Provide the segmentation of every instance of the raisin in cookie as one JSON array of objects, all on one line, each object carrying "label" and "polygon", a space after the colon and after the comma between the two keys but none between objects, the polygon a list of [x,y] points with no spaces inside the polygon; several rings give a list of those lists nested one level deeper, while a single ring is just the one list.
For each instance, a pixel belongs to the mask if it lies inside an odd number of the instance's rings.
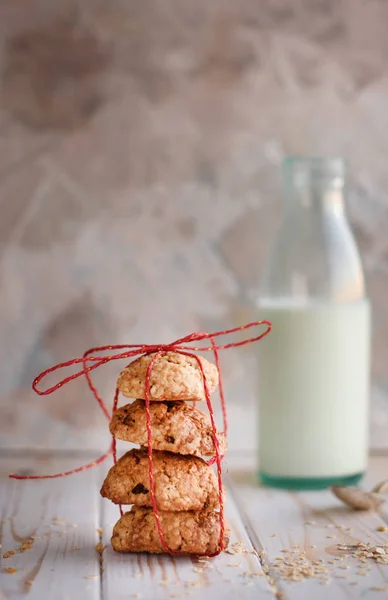
[{"label": "raisin in cookie", "polygon": [[[153,365],[150,381],[150,400],[156,401],[171,400],[204,400],[205,398],[202,374],[195,358],[175,352],[167,352],[158,357]],[[119,389],[124,396],[132,398],[145,398],[145,381],[147,368],[155,354],[148,354],[137,359],[128,365],[121,373],[117,384]],[[214,391],[218,384],[218,372],[216,366],[203,358],[199,357],[205,374],[210,394]]]},{"label": "raisin in cookie", "polygon": [[[152,431],[152,448],[158,450],[165,450],[184,455],[211,456],[215,454],[210,417],[193,406],[181,401],[174,402],[170,401],[150,402],[150,408]],[[121,440],[145,446],[147,445],[145,402],[139,399],[116,410],[109,427],[113,436]],[[220,453],[224,455],[226,451],[226,440],[223,433],[217,433]]]},{"label": "raisin in cookie", "polygon": [[[191,511],[178,512],[160,511],[160,521],[165,541],[168,547],[174,551],[192,554],[212,554],[216,552],[219,546],[220,530],[219,513],[208,509],[197,512]],[[151,508],[132,507],[131,511],[124,514],[114,527],[111,542],[114,550],[118,552],[138,552],[161,553],[165,552],[160,541],[153,512]],[[229,544],[229,530],[226,526],[224,536],[224,549]]]},{"label": "raisin in cookie", "polygon": [[[178,511],[199,510],[218,506],[218,487],[216,475],[210,466],[202,458],[191,456],[182,456],[168,452],[153,451],[153,459],[156,502],[160,510]],[[152,506],[149,489],[148,453],[146,449],[132,449],[119,459],[117,463],[110,469],[101,489],[101,495],[118,504],[131,504],[148,507]]]}]

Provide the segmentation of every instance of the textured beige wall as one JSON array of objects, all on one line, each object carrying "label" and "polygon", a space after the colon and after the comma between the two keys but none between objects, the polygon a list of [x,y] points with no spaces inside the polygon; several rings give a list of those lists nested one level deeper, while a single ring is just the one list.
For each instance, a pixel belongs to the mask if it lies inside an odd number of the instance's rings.
[{"label": "textured beige wall", "polygon": [[[3,0],[0,5],[1,71],[0,126],[0,412],[0,442],[9,447],[105,447],[106,425],[80,381],[52,397],[38,398],[29,390],[32,377],[46,366],[80,353],[87,346],[108,343],[168,341],[193,330],[211,330],[230,326],[242,320],[247,293],[256,282],[277,223],[281,204],[278,165],[284,155],[296,153],[340,153],[349,159],[353,176],[349,207],[350,217],[364,258],[375,317],[373,348],[373,427],[375,445],[385,436],[387,426],[388,362],[388,167],[388,3],[383,0],[241,0],[237,3],[226,0],[90,0],[55,2],[49,0]],[[254,353],[245,350],[224,356],[232,424],[232,446],[245,447],[254,444]],[[105,394],[111,393],[116,368],[109,368],[95,377]]]}]

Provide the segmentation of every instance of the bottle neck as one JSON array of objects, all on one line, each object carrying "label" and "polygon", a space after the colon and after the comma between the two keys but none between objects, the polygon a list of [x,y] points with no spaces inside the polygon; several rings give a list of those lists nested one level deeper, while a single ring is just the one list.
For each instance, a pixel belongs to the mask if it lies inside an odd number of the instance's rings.
[{"label": "bottle neck", "polygon": [[364,297],[364,283],[362,266],[355,242],[345,215],[345,174],[342,162],[337,159],[288,159],[285,164],[284,172],[285,192],[285,205],[284,218],[272,247],[262,281],[261,298],[301,303],[323,301],[339,303],[358,301]]},{"label": "bottle neck", "polygon": [[344,200],[345,174],[343,161],[339,159],[310,159],[292,158],[285,161],[284,172],[286,210],[293,212],[302,212],[306,215],[321,215],[326,212],[335,215],[344,215]]},{"label": "bottle neck", "polygon": [[336,188],[329,186],[314,186],[300,186],[288,191],[285,197],[285,210],[286,214],[297,214],[312,218],[321,216],[329,212],[332,216],[345,217],[344,188]]}]

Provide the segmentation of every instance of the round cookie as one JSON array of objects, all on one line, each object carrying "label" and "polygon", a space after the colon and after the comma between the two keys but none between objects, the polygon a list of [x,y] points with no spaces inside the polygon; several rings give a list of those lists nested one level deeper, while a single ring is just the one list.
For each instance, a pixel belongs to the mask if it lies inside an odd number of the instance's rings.
[{"label": "round cookie", "polygon": [[[163,402],[150,402],[150,409],[152,428],[152,449],[163,450],[185,455],[204,456],[215,455],[210,418],[204,413],[193,406],[183,401],[165,401]],[[145,402],[139,399],[122,407],[115,411],[110,424],[110,431],[117,439],[145,446],[147,445]],[[227,443],[223,433],[217,433],[221,455],[225,455]]]},{"label": "round cookie", "polygon": [[[208,509],[197,512],[188,511],[178,512],[160,511],[160,521],[165,541],[171,550],[191,554],[212,554],[216,552],[219,545],[220,530],[219,513]],[[118,552],[140,552],[161,553],[165,552],[159,537],[153,512],[151,508],[132,507],[132,510],[123,515],[114,527],[111,542],[114,550]],[[224,548],[227,548],[229,541],[229,530],[226,526],[224,537]]]},{"label": "round cookie", "polygon": [[[219,503],[217,478],[211,467],[202,458],[191,456],[183,456],[169,452],[153,451],[153,459],[156,502],[159,510],[177,511],[198,510],[217,507]],[[133,504],[140,506],[152,507],[151,503],[148,464],[148,453],[146,449],[132,449],[119,459],[117,463],[110,469],[101,489],[101,495],[118,504]]]},{"label": "round cookie", "polygon": [[[171,400],[204,400],[205,398],[202,374],[195,358],[175,352],[166,352],[165,354],[158,356],[153,366],[150,381],[150,400],[156,401]],[[145,381],[147,369],[154,355],[149,354],[140,357],[128,365],[121,373],[117,383],[119,389],[124,396],[132,398],[145,398]],[[218,384],[218,372],[216,366],[203,358],[199,357],[205,374],[210,394],[214,391]]]}]

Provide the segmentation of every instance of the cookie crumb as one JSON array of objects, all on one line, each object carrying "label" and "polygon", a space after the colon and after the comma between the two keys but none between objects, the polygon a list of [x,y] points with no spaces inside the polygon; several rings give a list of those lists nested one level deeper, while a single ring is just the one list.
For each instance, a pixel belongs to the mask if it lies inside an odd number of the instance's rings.
[{"label": "cookie crumb", "polygon": [[58,516],[56,516],[51,519],[51,520],[54,525],[58,525],[65,526],[68,524],[67,521],[62,518]]},{"label": "cookie crumb", "polygon": [[17,572],[18,570],[18,569],[11,567],[6,567],[2,568],[2,570],[3,573],[13,574]]},{"label": "cookie crumb", "polygon": [[374,586],[369,589],[372,591],[388,591],[388,586]]},{"label": "cookie crumb", "polygon": [[104,544],[103,546],[102,542],[98,542],[100,543],[97,543],[95,547],[96,551],[100,554],[102,554],[104,550]]},{"label": "cookie crumb", "polygon": [[386,526],[378,526],[376,530],[380,532],[386,532],[388,531],[388,527]]},{"label": "cookie crumb", "polygon": [[103,530],[100,526],[96,531],[98,532],[100,536],[103,534]]},{"label": "cookie crumb", "polygon": [[6,551],[3,555],[3,558],[6,559],[10,557],[11,556],[15,555],[15,551],[11,550]]},{"label": "cookie crumb", "polygon": [[199,580],[189,580],[185,582],[185,585],[188,587],[202,586],[202,582]]},{"label": "cookie crumb", "polygon": [[75,546],[73,546],[72,549],[72,551],[79,551],[79,548]]},{"label": "cookie crumb", "polygon": [[[293,582],[302,582],[308,579],[315,579],[325,585],[328,581],[328,568],[322,559],[310,561],[307,557],[305,552],[296,552],[288,553],[288,557],[280,557],[276,558],[271,567],[276,571],[276,575],[283,580]],[[344,575],[339,575],[340,578],[344,578]]]},{"label": "cookie crumb", "polygon": [[235,554],[248,553],[248,551],[244,546],[242,542],[234,542],[229,548],[224,551],[227,553],[233,555]]},{"label": "cookie crumb", "polygon": [[19,549],[20,552],[25,552],[25,551],[30,549],[33,547],[34,541],[33,539],[25,539],[27,540],[23,541]]}]

